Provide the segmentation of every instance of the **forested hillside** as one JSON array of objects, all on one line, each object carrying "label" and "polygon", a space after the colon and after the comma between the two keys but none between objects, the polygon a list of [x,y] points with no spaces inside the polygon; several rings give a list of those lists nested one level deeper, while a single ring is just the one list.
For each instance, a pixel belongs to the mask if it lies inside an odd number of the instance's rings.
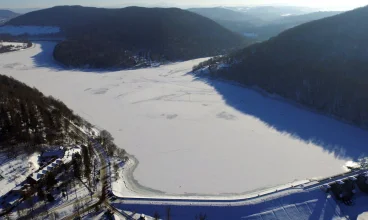
[{"label": "forested hillside", "polygon": [[174,61],[185,60],[222,54],[238,48],[243,47],[249,43],[245,38],[228,30],[215,22],[209,19],[188,11],[175,8],[149,8],[131,7],[119,9],[107,9],[76,6],[61,6],[29,13],[11,20],[7,25],[29,25],[58,26],[68,39],[56,46],[54,53],[55,59],[68,66],[104,68],[109,67],[125,68],[146,65],[156,62]]},{"label": "forested hillside", "polygon": [[78,140],[82,140],[74,126],[71,125],[71,122],[87,128],[92,126],[76,115],[66,106],[61,102],[51,97],[46,97],[40,92],[34,88],[33,89],[20,82],[6,76],[0,75],[0,141],[1,151],[7,149],[11,151],[23,150],[33,152],[38,147],[46,144],[51,145],[68,143],[72,143]]},{"label": "forested hillside", "polygon": [[254,45],[226,56],[211,60],[194,67],[194,70],[204,70],[208,65],[211,76],[232,80],[248,86],[257,86],[267,91],[295,101],[314,109],[350,122],[362,127],[368,127],[368,28],[368,7],[363,7],[346,13],[304,24],[284,32],[268,41]]},{"label": "forested hillside", "polygon": [[13,11],[0,9],[0,25],[4,23],[10,19],[14,18],[20,15],[14,12]]}]

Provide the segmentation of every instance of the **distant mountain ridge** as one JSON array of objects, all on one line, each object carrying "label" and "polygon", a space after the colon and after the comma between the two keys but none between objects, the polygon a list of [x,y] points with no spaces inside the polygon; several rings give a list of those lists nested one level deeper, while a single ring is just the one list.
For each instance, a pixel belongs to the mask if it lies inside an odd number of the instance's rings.
[{"label": "distant mountain ridge", "polygon": [[0,25],[6,22],[11,19],[16,17],[20,15],[20,14],[14,12],[9,10],[1,9],[0,10]]},{"label": "distant mountain ridge", "polygon": [[243,21],[253,25],[260,24],[264,23],[264,21],[260,18],[256,16],[246,14],[246,13],[241,12],[228,9],[221,7],[215,7],[213,8],[193,8],[187,9],[190,11],[201,15],[209,18],[215,21],[223,20],[226,21]]},{"label": "distant mountain ridge", "polygon": [[251,35],[255,36],[256,40],[266,40],[288,29],[307,22],[320,19],[342,13],[340,12],[313,12],[298,10],[293,8],[271,7],[256,7],[242,10],[234,8],[221,8],[217,7],[215,8],[199,8],[187,9],[189,10],[211,19],[232,31],[236,32],[245,36]]},{"label": "distant mountain ridge", "polygon": [[341,119],[355,124],[368,129],[368,30],[368,6],[351,11],[319,20],[306,23],[288,30],[265,42],[253,45],[226,56],[206,61],[193,69],[202,71],[204,67],[209,67],[210,75],[216,77],[232,80],[248,86],[256,86],[272,94],[277,94],[329,115],[333,115]]},{"label": "distant mountain ridge", "polygon": [[5,18],[11,18],[19,15],[19,14],[9,10],[4,9],[0,9],[0,17],[5,17],[3,18],[7,17]]},{"label": "distant mountain ridge", "polygon": [[57,60],[69,66],[80,67],[86,66],[100,68],[112,67],[123,68],[145,65],[144,63],[184,60],[223,54],[231,50],[245,46],[249,42],[241,36],[230,31],[213,21],[197,14],[176,8],[152,8],[130,7],[119,9],[109,9],[75,6],[60,6],[36,11],[18,17],[9,21],[6,25],[25,25],[58,26],[68,39],[56,46],[54,55]]}]

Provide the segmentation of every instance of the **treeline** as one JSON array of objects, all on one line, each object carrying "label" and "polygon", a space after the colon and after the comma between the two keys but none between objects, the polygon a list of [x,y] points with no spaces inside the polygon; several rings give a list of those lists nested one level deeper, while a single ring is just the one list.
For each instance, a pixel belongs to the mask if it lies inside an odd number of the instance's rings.
[{"label": "treeline", "polygon": [[28,48],[32,46],[32,42],[31,42],[25,37],[15,37],[8,34],[0,34],[0,49],[0,53],[4,53],[14,51],[15,47],[11,45],[3,46],[1,42],[11,42],[24,43],[25,45],[25,47],[21,49],[23,49]]},{"label": "treeline", "polygon": [[[19,50],[19,49],[17,46],[10,45],[2,46],[1,45],[1,41],[0,44],[0,53],[4,53],[14,51]],[[30,42],[25,43],[26,42],[20,42],[18,43],[22,43],[26,44],[24,46],[20,48],[21,49],[25,49],[31,47],[32,45],[32,43]]]},{"label": "treeline", "polygon": [[91,40],[67,40],[58,44],[55,48],[53,54],[54,58],[61,63],[69,67],[97,68],[129,68],[138,65],[139,60],[135,58],[133,53],[127,50],[122,52],[120,43],[114,42],[103,42]]},{"label": "treeline", "polygon": [[8,42],[18,42],[23,43],[32,44],[31,41],[30,42],[27,38],[27,35],[11,36],[13,35],[7,34],[2,34],[4,33],[0,34],[0,43],[1,41]]},{"label": "treeline", "polygon": [[84,138],[80,136],[79,132],[71,124],[71,122],[88,127],[92,126],[73,113],[66,105],[52,97],[46,97],[35,88],[31,88],[26,85],[7,76],[0,75],[0,146],[2,146],[2,150],[7,150],[12,151],[20,149],[32,152],[34,152],[38,146],[47,145],[52,145],[68,143],[71,141],[75,142],[79,140],[84,142]]},{"label": "treeline", "polygon": [[[192,70],[195,71],[197,71],[204,68],[208,68],[207,67],[211,69],[211,67],[213,67],[217,65],[218,64],[223,63],[224,57],[220,56],[216,56],[216,57],[211,58],[208,60],[202,62],[194,66],[193,66]],[[227,57],[229,56],[224,56]]]},{"label": "treeline", "polygon": [[126,153],[126,152],[124,149],[118,148],[114,142],[114,138],[112,136],[108,131],[104,130],[102,130],[96,140],[101,143],[102,146],[106,152],[109,157],[118,157],[125,160],[127,158]]},{"label": "treeline", "polygon": [[[368,23],[368,6],[336,16],[308,23],[289,30],[266,42],[253,45],[229,55],[197,65],[193,70],[199,70],[207,66],[211,76],[235,81],[247,86],[257,86],[270,93],[279,95],[324,113],[352,123],[361,127],[368,128],[368,64],[366,60],[368,56],[368,32],[365,27]],[[220,68],[224,65],[228,68]]]},{"label": "treeline", "polygon": [[82,181],[82,178],[85,178],[87,182],[89,187],[93,187],[94,179],[93,180],[94,168],[94,161],[93,159],[95,158],[94,154],[93,147],[90,142],[87,147],[87,145],[82,145],[81,153],[80,154],[78,153],[74,155],[73,156],[72,160],[71,165],[73,169],[73,177],[77,178]]},{"label": "treeline", "polygon": [[34,25],[57,26],[61,28],[67,39],[55,47],[54,58],[67,66],[80,67],[109,68],[121,68],[134,67],[142,65],[148,65],[153,62],[180,61],[223,54],[234,49],[243,47],[249,43],[244,37],[230,31],[211,20],[194,13],[176,8],[150,8],[130,7],[119,9],[107,9],[76,6],[61,6],[32,12],[8,21],[7,25]]}]

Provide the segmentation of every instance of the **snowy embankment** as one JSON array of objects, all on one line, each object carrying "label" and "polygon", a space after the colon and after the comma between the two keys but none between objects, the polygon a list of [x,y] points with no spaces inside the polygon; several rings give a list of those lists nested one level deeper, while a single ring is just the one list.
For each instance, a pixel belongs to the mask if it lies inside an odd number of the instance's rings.
[{"label": "snowy embankment", "polygon": [[[147,192],[158,194],[160,190],[169,194],[191,194],[230,195],[255,191],[296,181],[333,175],[345,171],[344,165],[356,156],[350,152],[363,152],[365,143],[368,143],[368,132],[323,116],[313,113],[286,103],[268,98],[254,91],[222,82],[212,81],[204,82],[187,73],[191,70],[192,66],[203,60],[196,60],[147,69],[110,72],[64,70],[53,63],[52,56],[53,43],[43,43],[34,48],[14,54],[1,55],[0,64],[0,72],[13,77],[61,100],[78,114],[90,122],[111,132],[118,146],[123,148],[137,159],[136,167],[126,184],[132,186],[127,190],[134,189],[133,193],[144,197]],[[295,135],[290,129],[283,131],[272,125],[266,123],[267,118],[260,118],[255,115],[239,111],[240,108],[267,113],[266,117],[273,117],[279,119],[278,123],[288,122],[302,126],[298,131],[300,135]],[[321,136],[313,136],[316,130],[328,131],[329,136],[336,136],[339,142],[330,142],[330,138],[320,140]],[[114,190],[123,192],[127,189],[124,184],[114,184]],[[309,139],[305,139],[301,132],[311,134]],[[227,98],[231,95],[232,106],[227,103]],[[221,94],[213,85],[222,89]]]},{"label": "snowy embankment", "polygon": [[31,35],[38,35],[55,34],[60,32],[60,28],[59,27],[49,26],[16,26],[6,25],[0,27],[0,34],[9,34],[13,36],[17,36],[26,34]]}]

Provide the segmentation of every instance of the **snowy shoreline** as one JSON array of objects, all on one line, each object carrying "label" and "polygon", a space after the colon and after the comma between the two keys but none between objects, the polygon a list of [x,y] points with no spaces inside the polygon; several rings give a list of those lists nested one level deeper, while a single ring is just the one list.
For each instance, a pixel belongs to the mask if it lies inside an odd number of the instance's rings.
[{"label": "snowy shoreline", "polygon": [[256,189],[248,192],[234,193],[212,194],[189,193],[187,194],[172,194],[163,192],[140,185],[138,181],[134,177],[134,172],[140,162],[133,156],[128,154],[128,159],[124,165],[121,177],[122,179],[117,182],[113,181],[112,188],[115,195],[121,198],[127,198],[132,199],[136,198],[143,199],[177,199],[206,200],[217,200],[222,201],[245,200],[259,197],[260,196],[268,195],[277,192],[293,189],[302,189],[307,186],[317,185],[320,182],[331,181],[330,179],[347,177],[353,173],[349,170],[332,176],[327,176],[316,179],[310,179],[300,180],[262,189]]},{"label": "snowy shoreline", "polygon": [[129,158],[124,165],[122,174],[124,174],[119,178],[123,178],[117,183],[113,181],[112,189],[115,195],[122,198],[128,198],[167,199],[175,199],[212,200],[237,200],[254,198],[263,195],[291,188],[299,188],[306,184],[311,183],[311,180],[302,180],[289,183],[264,189],[257,189],[249,192],[235,193],[211,194],[190,193],[186,194],[173,194],[167,193],[160,191],[144,186],[140,185],[138,181],[134,177],[134,170],[138,167],[139,163],[137,159],[133,155],[128,155]]}]

